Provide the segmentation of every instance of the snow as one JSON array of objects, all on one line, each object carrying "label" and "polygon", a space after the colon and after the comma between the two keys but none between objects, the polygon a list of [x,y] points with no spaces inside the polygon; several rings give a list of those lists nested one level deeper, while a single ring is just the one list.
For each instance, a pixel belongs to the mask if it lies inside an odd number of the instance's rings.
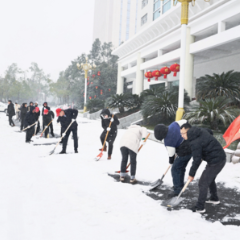
[{"label": "snow", "polygon": [[[113,173],[120,168],[121,155],[118,145],[124,130],[120,130],[114,146],[113,159],[108,162],[106,153],[99,162],[93,161],[97,155],[101,146],[99,137],[102,130],[100,122],[78,118],[79,154],[74,154],[73,141],[70,136],[67,149],[68,155],[57,155],[62,150],[60,145],[53,156],[49,156],[49,152],[53,149],[55,145],[45,146],[35,146],[25,143],[25,134],[14,132],[20,129],[9,127],[6,115],[0,112],[1,135],[0,140],[1,147],[0,170],[0,240],[59,240],[92,239],[101,240],[124,239],[128,240],[143,239],[178,239],[225,239],[239,236],[240,228],[235,226],[224,226],[219,222],[211,223],[202,218],[200,214],[194,213],[188,210],[173,211],[169,212],[156,201],[146,196],[142,191],[147,191],[148,186],[132,185],[115,182],[107,173]],[[163,145],[149,140],[139,153],[136,179],[146,181],[154,181],[161,177],[168,166],[168,160],[167,153]],[[240,164],[235,165],[228,163],[216,181],[224,181],[228,187],[240,189]],[[34,144],[50,142],[55,142],[56,139],[34,138]],[[164,183],[173,186],[170,171],[165,178]],[[60,127],[54,119],[54,127],[55,133],[60,134]],[[205,165],[204,162],[198,171],[196,178],[200,176]]]}]

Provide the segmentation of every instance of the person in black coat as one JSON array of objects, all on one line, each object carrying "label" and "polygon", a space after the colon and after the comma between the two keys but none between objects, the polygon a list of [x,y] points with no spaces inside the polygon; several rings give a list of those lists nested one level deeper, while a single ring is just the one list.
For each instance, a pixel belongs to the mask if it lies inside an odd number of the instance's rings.
[{"label": "person in black coat", "polygon": [[35,106],[35,112],[34,113],[35,119],[37,123],[36,136],[40,130],[40,125],[39,121],[40,113],[39,107],[36,106],[36,103]]},{"label": "person in black coat", "polygon": [[[207,165],[200,178],[199,183],[199,195],[197,204],[193,207],[192,211],[201,213],[205,212],[205,203],[219,204],[220,202],[217,193],[217,187],[215,181],[216,178],[226,164],[226,156],[225,152],[220,144],[214,136],[211,130],[196,127],[192,127],[189,123],[181,126],[181,134],[184,139],[189,141],[190,146],[192,151],[193,161],[192,166],[190,170],[188,180],[191,182],[194,178],[197,171],[202,161],[203,160],[207,162]],[[210,197],[207,201],[208,187],[210,191]]]},{"label": "person in black coat", "polygon": [[[68,109],[66,110],[61,110],[61,111],[57,120],[58,123],[60,121],[63,134],[63,143],[62,152],[61,150],[60,154],[66,154],[66,149],[69,136],[72,131],[74,142],[74,147],[75,153],[78,153],[78,142],[77,129],[78,123],[77,125],[76,119],[78,115],[78,110],[74,109]],[[70,124],[72,124],[71,125],[67,132],[65,133]]]},{"label": "person in black coat", "polygon": [[[109,130],[108,138],[107,136],[106,142],[108,142],[108,148],[109,146],[108,153],[108,160],[112,159],[111,158],[112,153],[113,149],[113,145],[117,135],[117,125],[119,125],[119,121],[117,117],[117,116],[112,117],[112,115],[108,109],[103,109],[100,116],[101,116],[101,118],[102,128],[104,129],[100,137],[100,139],[103,146],[104,142],[107,133]],[[105,143],[105,145],[103,151],[107,151],[107,147]],[[111,128],[109,128],[110,122],[112,122],[111,124]],[[102,149],[103,148],[99,149],[101,151]]]},{"label": "person in black coat", "polygon": [[[46,126],[45,127],[43,117],[44,115],[44,111],[46,108],[49,112],[50,111],[50,107],[49,107],[47,102],[45,102],[43,103],[42,114],[42,126],[44,130]],[[53,128],[52,131],[53,133]]]},{"label": "person in black coat", "polygon": [[9,100],[8,103],[7,113],[9,118],[9,125],[13,127],[15,126],[14,122],[13,122],[12,118],[15,114],[15,111],[14,106],[11,100]]},{"label": "person in black coat", "polygon": [[30,126],[36,122],[36,119],[34,115],[35,109],[34,105],[33,107],[32,105],[29,112],[27,112],[24,123],[24,127],[27,128],[26,133],[26,143],[30,143],[31,141],[31,139],[34,134],[35,129],[35,125],[32,126]]},{"label": "person in black coat", "polygon": [[27,103],[23,103],[20,109],[21,114],[20,115],[21,123],[20,130],[23,130],[24,123],[27,112]]},{"label": "person in black coat", "polygon": [[27,111],[29,112],[31,108],[32,106],[33,108],[33,104],[32,100],[29,104],[28,108],[27,106]]},{"label": "person in black coat", "polygon": [[[52,124],[51,120],[52,121],[53,120],[55,116],[53,112],[50,109],[50,112],[47,108],[46,110],[45,108],[43,118],[44,124],[43,122],[44,126],[46,126],[51,122],[51,123],[47,128],[45,131],[45,138],[46,138],[50,137],[48,136],[49,132],[49,128]],[[55,136],[53,130],[53,125],[51,128],[51,135],[54,137]]]}]

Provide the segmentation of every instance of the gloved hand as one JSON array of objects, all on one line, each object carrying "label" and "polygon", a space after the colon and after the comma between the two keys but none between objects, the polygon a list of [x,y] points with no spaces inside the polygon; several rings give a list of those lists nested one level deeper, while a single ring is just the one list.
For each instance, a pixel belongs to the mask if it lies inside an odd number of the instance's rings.
[{"label": "gloved hand", "polygon": [[144,146],[146,143],[145,141],[141,141],[143,142],[140,144]]},{"label": "gloved hand", "polygon": [[112,119],[109,121],[114,122],[114,118],[110,118]]},{"label": "gloved hand", "polygon": [[27,129],[31,127],[29,126],[28,126]]},{"label": "gloved hand", "polygon": [[169,164],[173,164],[174,162],[175,157],[173,156],[171,157],[169,157]]},{"label": "gloved hand", "polygon": [[64,132],[62,135],[62,138],[64,138],[66,134]]},{"label": "gloved hand", "polygon": [[76,121],[76,119],[72,119],[72,122]]},{"label": "gloved hand", "polygon": [[108,132],[112,129],[108,127],[107,130]]},{"label": "gloved hand", "polygon": [[38,124],[38,122],[37,120],[35,124]]}]

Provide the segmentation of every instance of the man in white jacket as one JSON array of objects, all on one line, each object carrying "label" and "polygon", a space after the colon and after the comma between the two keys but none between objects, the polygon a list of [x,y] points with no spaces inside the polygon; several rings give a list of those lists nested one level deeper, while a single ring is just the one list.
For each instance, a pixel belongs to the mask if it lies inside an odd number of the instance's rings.
[{"label": "man in white jacket", "polygon": [[[135,177],[136,171],[136,164],[137,166],[136,159],[141,140],[145,140],[148,134],[147,129],[138,125],[131,125],[127,130],[123,136],[120,142],[120,148],[122,155],[121,169],[120,176],[120,181],[124,181],[124,178],[126,174],[126,169],[129,155],[130,155],[131,171],[130,170],[131,176],[130,183],[135,183],[136,181]],[[143,145],[146,142],[142,142]]]}]

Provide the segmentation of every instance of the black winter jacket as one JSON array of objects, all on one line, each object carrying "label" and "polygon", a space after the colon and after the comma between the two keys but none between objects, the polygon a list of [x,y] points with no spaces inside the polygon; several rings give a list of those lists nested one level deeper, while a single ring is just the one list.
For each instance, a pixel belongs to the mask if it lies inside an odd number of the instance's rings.
[{"label": "black winter jacket", "polygon": [[26,106],[25,108],[23,104],[20,109],[19,109],[21,113],[21,115],[20,116],[22,121],[24,121],[27,113],[27,108]]},{"label": "black winter jacket", "polygon": [[43,122],[46,127],[52,120],[52,118],[53,120],[55,116],[53,112],[51,111],[49,111],[47,115],[43,115]]},{"label": "black winter jacket", "polygon": [[[36,121],[35,117],[33,112],[32,112],[34,108],[35,107],[31,106],[30,109],[29,113],[28,111],[25,118],[24,125],[25,128],[35,123]],[[33,125],[32,127],[34,127]]]},{"label": "black winter jacket", "polygon": [[180,157],[186,156],[191,154],[191,148],[188,140],[184,140],[180,145],[180,146],[176,148],[176,154]]},{"label": "black winter jacket", "polygon": [[[66,109],[68,110],[64,110],[65,114],[62,118],[60,115],[56,121],[61,123],[62,131],[65,132],[72,120],[72,119],[76,119],[78,115],[78,110],[74,109]],[[72,129],[77,129],[77,127],[78,125],[76,121],[75,122],[74,121],[69,129],[71,130]]]},{"label": "black winter jacket", "polygon": [[8,116],[12,117],[13,116],[15,115],[15,109],[13,103],[11,102],[8,106],[7,110]]},{"label": "black winter jacket", "polygon": [[[50,112],[50,107],[49,107],[47,102],[44,102],[42,110],[42,115],[44,115],[44,109],[48,109]],[[44,106],[45,103],[47,106]]]},{"label": "black winter jacket", "polygon": [[[108,126],[109,128],[111,117],[112,119],[112,115],[108,109],[103,109],[100,116],[101,116],[102,128],[105,130],[103,131],[107,131]],[[116,115],[114,115],[114,120],[111,125],[111,129],[109,133],[110,134],[117,134],[117,124],[118,126],[120,122],[119,121]],[[102,115],[104,114],[109,116],[108,117],[107,119],[104,119]]]},{"label": "black winter jacket", "polygon": [[195,176],[196,172],[200,165],[202,160],[206,161],[209,164],[216,164],[225,160],[226,156],[225,152],[220,144],[217,140],[212,134],[211,130],[195,127],[193,127],[188,130],[187,134],[188,138],[191,148],[192,152],[193,160],[192,166],[190,170],[189,175],[193,177]]},{"label": "black winter jacket", "polygon": [[40,110],[37,114],[35,111],[34,115],[37,122],[39,119],[40,114]]}]

